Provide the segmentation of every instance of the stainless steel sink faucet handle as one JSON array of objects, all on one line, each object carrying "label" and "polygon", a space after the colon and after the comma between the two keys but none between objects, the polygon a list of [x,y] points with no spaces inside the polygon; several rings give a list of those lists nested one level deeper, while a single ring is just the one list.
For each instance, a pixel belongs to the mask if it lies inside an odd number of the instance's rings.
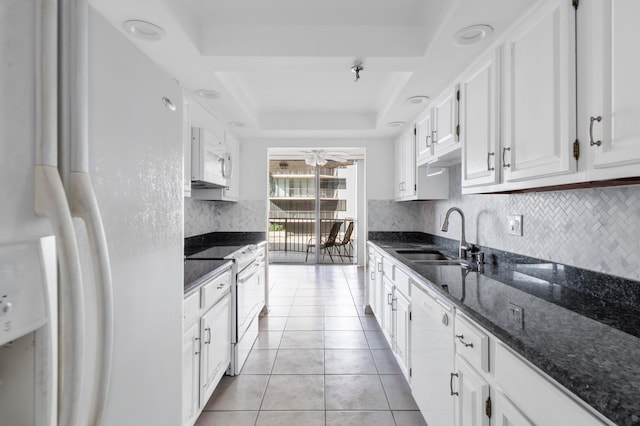
[{"label": "stainless steel sink faucet handle", "polygon": [[459,251],[459,258],[467,258],[467,251],[469,251],[471,247],[466,241],[465,232],[465,219],[464,214],[461,209],[455,207],[451,207],[446,213],[441,229],[444,233],[448,231],[449,219],[450,214],[454,211],[459,213],[461,217],[461,235]]}]

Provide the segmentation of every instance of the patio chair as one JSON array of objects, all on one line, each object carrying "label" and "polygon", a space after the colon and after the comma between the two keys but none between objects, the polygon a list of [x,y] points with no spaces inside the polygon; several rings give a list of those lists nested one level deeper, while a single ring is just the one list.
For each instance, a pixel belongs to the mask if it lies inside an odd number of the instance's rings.
[{"label": "patio chair", "polygon": [[352,241],[351,237],[354,229],[354,222],[350,221],[344,234],[341,241],[340,241],[335,244],[339,254],[342,248],[344,250],[344,255],[349,258],[352,258]]},{"label": "patio chair", "polygon": [[[332,257],[331,249],[336,247],[336,239],[341,226],[342,222],[338,221],[333,224],[329,234],[325,240],[321,239],[320,244],[320,249],[325,252],[323,254],[323,259],[326,254],[329,254],[332,262],[334,262],[333,255]],[[307,262],[309,252],[311,248],[315,247],[315,244],[312,244],[313,236],[309,241],[307,245],[306,253],[305,262]],[[342,257],[338,251],[338,255],[342,260]]]}]

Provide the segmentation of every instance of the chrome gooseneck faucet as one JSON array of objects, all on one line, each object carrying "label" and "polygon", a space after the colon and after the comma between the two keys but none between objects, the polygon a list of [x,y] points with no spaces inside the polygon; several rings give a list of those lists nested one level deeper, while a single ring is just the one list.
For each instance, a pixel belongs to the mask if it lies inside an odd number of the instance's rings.
[{"label": "chrome gooseneck faucet", "polygon": [[450,214],[454,211],[458,212],[461,217],[461,235],[459,251],[459,258],[467,258],[467,252],[472,248],[467,242],[465,236],[465,218],[462,210],[456,207],[451,207],[446,213],[444,221],[441,228],[443,232],[448,232],[449,218]]}]

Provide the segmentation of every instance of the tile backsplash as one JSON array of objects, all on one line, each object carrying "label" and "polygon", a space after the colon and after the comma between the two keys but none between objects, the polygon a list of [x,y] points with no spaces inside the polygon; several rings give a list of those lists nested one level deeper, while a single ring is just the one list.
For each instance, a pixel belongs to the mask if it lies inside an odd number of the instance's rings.
[{"label": "tile backsplash", "polygon": [[191,198],[185,198],[184,212],[185,230],[184,236],[188,237],[213,232],[264,232],[267,214],[265,200],[243,200],[236,202],[223,202],[195,200]]},{"label": "tile backsplash", "polygon": [[[449,200],[394,203],[387,200],[370,200],[368,204],[369,231],[419,231],[454,239],[460,239],[460,217],[454,213],[450,218],[449,232],[445,233],[440,230],[445,213],[452,205],[461,208],[466,216],[466,237],[469,242],[502,250],[553,261],[635,280],[640,280],[640,193],[640,185],[517,194],[494,194],[462,195],[460,188],[460,169],[457,165],[451,170],[450,179],[451,196]],[[509,213],[523,215],[523,236],[507,235]]]}]

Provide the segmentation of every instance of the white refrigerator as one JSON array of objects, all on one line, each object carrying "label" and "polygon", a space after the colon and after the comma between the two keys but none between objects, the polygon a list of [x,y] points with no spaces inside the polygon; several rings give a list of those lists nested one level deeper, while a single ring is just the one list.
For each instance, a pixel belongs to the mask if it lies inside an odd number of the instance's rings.
[{"label": "white refrigerator", "polygon": [[181,332],[183,273],[182,116],[181,90],[177,83],[134,47],[122,33],[89,8],[84,0],[1,0],[0,9],[0,257],[0,425],[180,425],[181,416]]}]

